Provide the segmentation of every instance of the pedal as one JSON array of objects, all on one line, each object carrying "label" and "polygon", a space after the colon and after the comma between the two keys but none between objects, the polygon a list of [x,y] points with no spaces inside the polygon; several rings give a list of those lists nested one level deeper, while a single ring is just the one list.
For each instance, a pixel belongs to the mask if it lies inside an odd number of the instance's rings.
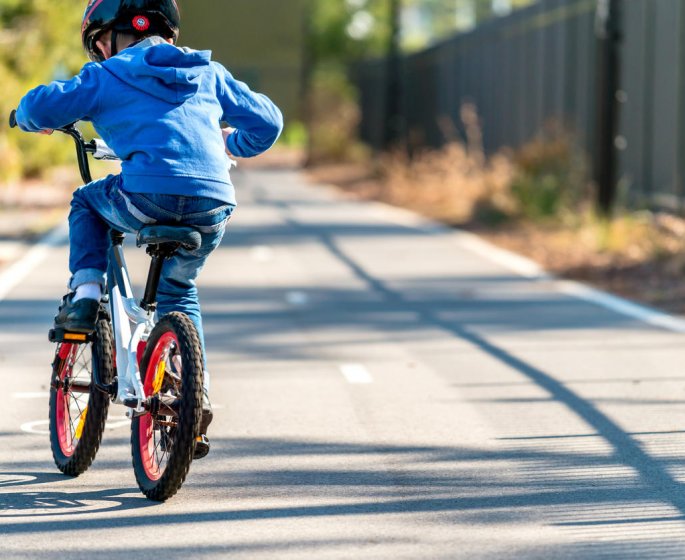
[{"label": "pedal", "polygon": [[206,435],[202,434],[196,438],[195,442],[195,446],[193,459],[195,460],[204,458],[209,453],[210,449],[210,443]]},{"label": "pedal", "polygon": [[125,400],[124,398],[122,404],[127,407],[133,409],[137,409],[139,404],[139,402],[137,398],[126,398]]},{"label": "pedal", "polygon": [[49,341],[53,343],[60,343],[83,344],[90,343],[93,339],[93,333],[88,334],[84,333],[77,333],[66,331],[63,329],[50,329],[49,334]]}]

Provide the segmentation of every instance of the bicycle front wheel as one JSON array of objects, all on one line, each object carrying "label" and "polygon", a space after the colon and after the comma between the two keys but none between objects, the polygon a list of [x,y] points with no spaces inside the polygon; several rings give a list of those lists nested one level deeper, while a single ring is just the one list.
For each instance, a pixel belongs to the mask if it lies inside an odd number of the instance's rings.
[{"label": "bicycle front wheel", "polygon": [[196,329],[191,320],[184,314],[175,312],[164,316],[154,328],[147,343],[140,367],[146,396],[150,397],[150,411],[133,419],[131,441],[134,472],[141,491],[151,500],[163,501],[174,495],[184,482],[193,458],[195,443],[201,419],[203,362],[201,348]]},{"label": "bicycle front wheel", "polygon": [[77,476],[86,471],[92,463],[99,448],[104,430],[110,401],[109,396],[95,387],[94,379],[98,376],[102,383],[111,383],[114,375],[112,331],[110,323],[102,318],[97,323],[92,342],[82,344],[62,343],[58,345],[53,363],[50,395],[49,416],[49,426],[51,447],[55,464],[66,475]]}]

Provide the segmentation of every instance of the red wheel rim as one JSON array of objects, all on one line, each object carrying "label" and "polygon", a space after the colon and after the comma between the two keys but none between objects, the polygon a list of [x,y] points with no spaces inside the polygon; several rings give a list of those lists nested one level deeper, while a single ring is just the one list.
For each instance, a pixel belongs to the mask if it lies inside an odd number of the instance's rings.
[{"label": "red wheel rim", "polygon": [[[71,413],[71,393],[60,388],[56,392],[56,423],[57,437],[61,451],[67,458],[74,454],[76,444],[74,436],[75,430]],[[71,344],[64,344],[60,350],[60,357],[63,361],[59,375],[60,382],[70,376],[73,370],[73,366],[77,357],[78,346]]]},{"label": "red wheel rim", "polygon": [[[146,475],[151,481],[156,481],[163,475],[168,459],[168,454],[172,441],[167,434],[168,428],[162,425],[160,418],[153,418],[152,414],[148,413],[139,418],[139,444],[142,463]],[[155,381],[162,362],[169,363],[171,350],[178,347],[178,339],[174,333],[168,332],[163,334],[157,342],[151,356],[145,373],[144,386],[145,394],[152,397],[155,393]]]}]

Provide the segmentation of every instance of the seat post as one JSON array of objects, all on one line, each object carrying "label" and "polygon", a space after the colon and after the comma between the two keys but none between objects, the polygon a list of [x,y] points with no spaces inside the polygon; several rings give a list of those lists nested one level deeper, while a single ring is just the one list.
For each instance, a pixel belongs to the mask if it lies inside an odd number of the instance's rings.
[{"label": "seat post", "polygon": [[145,311],[155,311],[156,305],[157,294],[163,266],[165,260],[169,258],[174,254],[178,247],[178,243],[163,243],[148,246],[147,253],[152,257],[146,284],[144,295],[140,305]]}]

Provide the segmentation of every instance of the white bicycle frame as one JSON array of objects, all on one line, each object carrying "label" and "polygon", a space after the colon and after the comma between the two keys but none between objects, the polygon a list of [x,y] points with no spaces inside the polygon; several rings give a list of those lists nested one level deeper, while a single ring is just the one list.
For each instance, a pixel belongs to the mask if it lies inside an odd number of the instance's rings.
[{"label": "white bicycle frame", "polygon": [[112,316],[112,324],[116,347],[117,393],[115,403],[126,405],[130,409],[126,414],[130,416],[146,412],[142,404],[147,400],[139,368],[139,351],[141,342],[146,342],[155,324],[155,312],[153,308],[143,309],[134,297],[122,247],[124,235],[117,232],[112,232],[112,246],[109,252],[109,266],[108,277],[109,305]]},{"label": "white bicycle frame", "polygon": [[[109,300],[109,306],[116,350],[116,369],[117,373],[116,396],[114,384],[105,385],[99,380],[94,380],[99,388],[110,395],[116,404],[122,404],[128,407],[127,416],[131,418],[146,412],[144,404],[148,404],[140,372],[138,355],[142,342],[147,342],[155,324],[155,307],[154,300],[161,269],[161,260],[165,257],[153,256],[153,264],[150,269],[145,295],[139,304],[134,297],[123,251],[124,234],[117,231],[111,231],[112,244],[108,254],[109,258],[107,277]],[[98,160],[119,160],[117,154],[100,139],[95,139],[90,142],[85,141],[80,131],[73,124],[57,130],[72,136],[76,144],[79,168],[84,184],[92,182],[88,159],[88,153]],[[16,111],[10,115],[10,127],[16,127]]]},{"label": "white bicycle frame", "polygon": [[[141,342],[146,342],[155,324],[155,312],[152,307],[146,311],[138,303],[134,297],[122,247],[124,236],[121,232],[111,232],[112,245],[109,251],[108,280],[109,301],[116,352],[117,394],[114,403],[128,406],[127,416],[131,417],[146,412],[142,404],[147,400],[139,368],[139,351]],[[97,138],[92,141],[93,155],[96,160],[119,160],[117,156],[106,144],[103,140]]]}]

